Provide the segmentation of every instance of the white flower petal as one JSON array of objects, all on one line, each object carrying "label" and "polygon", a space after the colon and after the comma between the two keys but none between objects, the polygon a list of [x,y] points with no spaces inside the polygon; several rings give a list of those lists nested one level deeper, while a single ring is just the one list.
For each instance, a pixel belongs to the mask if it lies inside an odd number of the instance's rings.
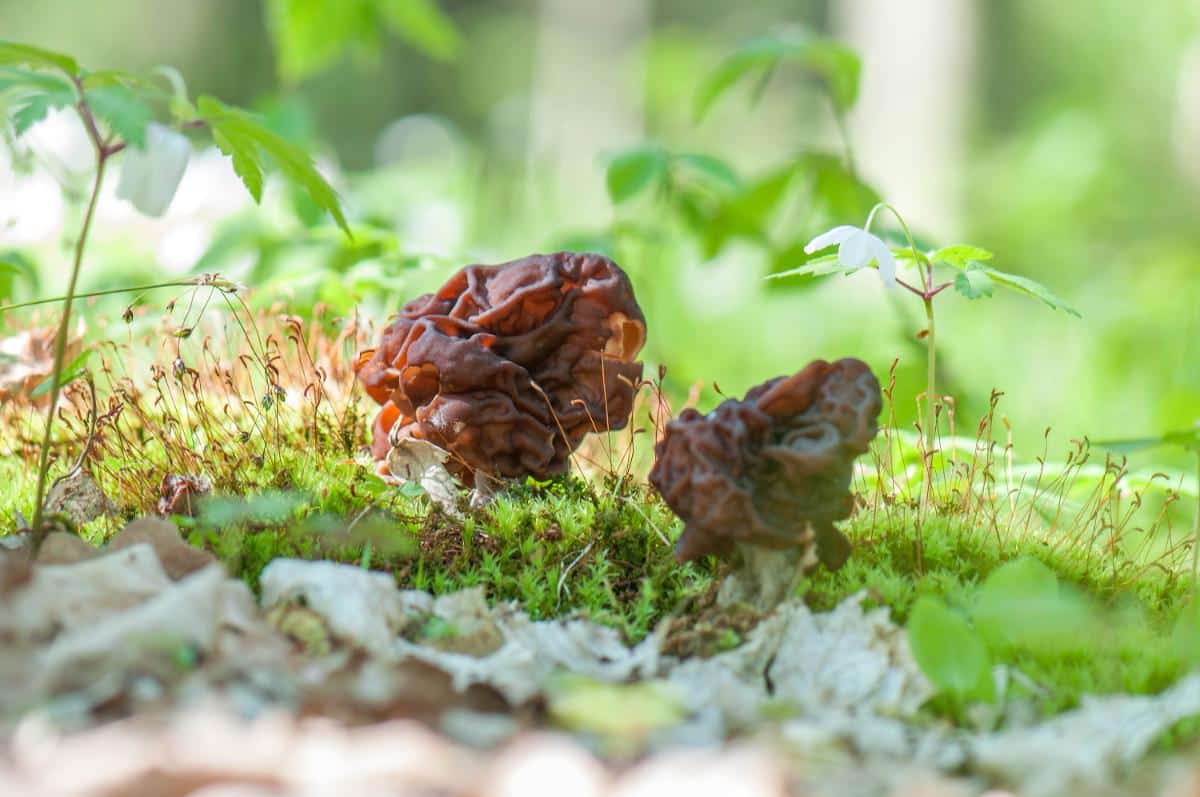
[{"label": "white flower petal", "polygon": [[849,237],[841,243],[838,252],[838,261],[847,268],[856,269],[866,266],[872,259],[875,249],[874,244],[877,240],[871,235],[861,230],[856,230],[856,234]]},{"label": "white flower petal", "polygon": [[890,288],[895,287],[897,267],[895,258],[885,243],[879,239],[873,236],[872,246],[874,258],[878,264],[880,278],[886,287]]},{"label": "white flower petal", "polygon": [[808,254],[836,245],[842,244],[846,240],[852,236],[864,232],[858,228],[848,225],[843,225],[834,228],[812,239],[805,247],[804,251]]},{"label": "white flower petal", "polygon": [[186,168],[191,149],[190,143],[184,135],[161,124],[151,123],[147,125],[145,147],[141,149],[131,147],[126,150],[117,192],[118,197],[129,201],[143,214],[153,217],[161,216],[167,209],[178,187]]}]

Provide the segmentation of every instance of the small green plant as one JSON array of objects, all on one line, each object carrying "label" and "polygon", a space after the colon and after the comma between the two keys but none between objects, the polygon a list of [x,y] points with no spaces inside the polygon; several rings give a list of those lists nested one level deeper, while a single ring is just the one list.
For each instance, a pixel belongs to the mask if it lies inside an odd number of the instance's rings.
[{"label": "small green plant", "polygon": [[914,657],[921,669],[941,695],[948,699],[955,710],[975,701],[990,702],[994,699],[994,683],[991,658],[981,639],[965,618],[934,597],[921,597],[914,606],[908,624],[908,634]]},{"label": "small green plant", "polygon": [[43,509],[54,422],[66,374],[65,359],[72,310],[85,251],[106,171],[112,159],[125,153],[117,193],[146,215],[157,216],[166,211],[186,169],[192,144],[183,130],[208,130],[215,144],[232,159],[233,167],[256,202],[261,200],[265,169],[272,163],[288,180],[302,187],[317,206],[330,213],[346,234],[350,232],[336,193],[317,170],[308,154],[270,130],[257,117],[207,96],[192,104],[182,77],[174,69],[160,68],[154,78],[115,70],[92,71],[84,68],[71,56],[23,44],[0,41],[0,105],[18,138],[54,109],[74,108],[93,147],[95,168],[93,183],[74,248],[74,255],[55,342],[53,367],[49,382],[49,403],[39,457],[33,528],[35,550],[44,536]]},{"label": "small green plant", "polygon": [[[925,340],[927,351],[927,373],[922,430],[924,441],[925,502],[929,500],[933,482],[933,456],[937,436],[936,333],[934,299],[951,286],[961,295],[972,300],[990,297],[997,285],[1040,300],[1049,306],[1078,317],[1079,313],[1040,284],[1023,276],[1007,273],[988,265],[993,256],[991,252],[971,245],[955,245],[928,251],[919,249],[906,222],[894,206],[880,202],[871,211],[862,227],[841,225],[813,238],[804,248],[805,255],[812,256],[803,265],[770,275],[768,279],[791,277],[816,277],[839,273],[849,275],[868,267],[876,268],[885,287],[900,287],[922,300],[927,325],[918,335]],[[903,232],[905,246],[892,246],[870,231],[881,212],[886,210],[894,216]],[[917,270],[916,282],[900,275],[903,267]],[[816,254],[837,246],[836,251],[821,255]],[[940,278],[948,269],[950,279]]]},{"label": "small green plant", "polygon": [[696,99],[696,117],[703,118],[724,94],[745,78],[756,78],[753,98],[758,99],[773,75],[783,66],[795,66],[816,84],[829,102],[842,139],[847,169],[855,171],[854,160],[846,125],[846,114],[851,110],[858,98],[862,61],[855,52],[840,42],[815,35],[803,28],[794,28],[776,34],[759,37],[746,42],[715,69],[701,86]]}]

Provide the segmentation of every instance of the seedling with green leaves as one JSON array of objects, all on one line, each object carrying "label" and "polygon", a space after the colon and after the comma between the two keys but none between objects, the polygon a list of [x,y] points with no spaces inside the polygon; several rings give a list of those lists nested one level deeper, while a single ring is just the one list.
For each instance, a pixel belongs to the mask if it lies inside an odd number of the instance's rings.
[{"label": "seedling with green leaves", "polygon": [[799,29],[749,40],[719,64],[701,85],[696,95],[695,118],[700,124],[724,96],[748,78],[756,81],[752,99],[757,100],[772,76],[782,69],[795,68],[806,76],[829,105],[841,136],[840,153],[801,148],[783,163],[751,178],[742,178],[728,162],[708,154],[672,151],[658,143],[644,144],[615,154],[608,162],[607,183],[610,198],[618,206],[651,193],[674,212],[706,258],[714,258],[733,241],[744,241],[767,250],[772,273],[794,262],[805,241],[824,224],[836,224],[858,219],[880,200],[877,192],[859,178],[844,120],[858,98],[861,61],[845,44]]},{"label": "seedling with green leaves", "polygon": [[[905,220],[893,206],[880,202],[871,210],[862,228],[843,224],[813,238],[805,247],[805,254],[811,256],[837,246],[836,250],[806,260],[803,265],[770,275],[768,279],[791,277],[816,277],[838,274],[850,275],[868,267],[877,269],[885,288],[901,288],[919,298],[925,310],[926,326],[918,335],[925,340],[927,349],[927,379],[924,406],[923,436],[925,443],[926,502],[932,487],[932,460],[937,438],[936,333],[934,299],[951,286],[964,297],[973,300],[992,296],[996,285],[1040,300],[1053,309],[1060,309],[1079,318],[1079,313],[1044,286],[1026,277],[1002,271],[987,264],[993,257],[991,252],[972,245],[954,245],[926,252],[918,248]],[[906,246],[894,246],[870,231],[880,213],[886,210],[893,215],[901,228]],[[906,275],[916,271],[916,280]]]},{"label": "seedling with green leaves", "polygon": [[232,159],[235,170],[256,202],[261,201],[264,173],[272,163],[286,179],[302,187],[317,206],[329,213],[348,236],[350,231],[335,191],[317,171],[310,155],[270,130],[254,115],[205,96],[192,104],[182,77],[175,70],[160,67],[152,77],[114,70],[92,71],[83,67],[71,56],[27,45],[0,41],[0,106],[18,138],[54,109],[71,108],[77,113],[93,149],[95,168],[93,183],[74,248],[74,256],[54,346],[54,363],[49,382],[49,404],[40,452],[33,528],[35,548],[46,533],[42,520],[54,420],[66,374],[65,361],[72,309],[87,243],[108,164],[117,156],[125,154],[117,193],[146,215],[157,216],[166,211],[185,171],[192,145],[183,130],[209,131],[218,147]]}]

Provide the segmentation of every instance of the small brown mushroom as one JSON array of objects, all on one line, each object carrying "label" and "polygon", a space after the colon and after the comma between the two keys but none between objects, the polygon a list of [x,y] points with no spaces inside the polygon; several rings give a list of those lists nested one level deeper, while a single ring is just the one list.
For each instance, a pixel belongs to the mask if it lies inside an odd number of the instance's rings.
[{"label": "small brown mushroom", "polygon": [[601,255],[566,253],[535,255],[500,265],[471,265],[454,274],[439,291],[410,301],[383,333],[379,347],[359,355],[358,376],[370,396],[382,405],[373,425],[373,455],[383,463],[394,440],[413,438],[427,440],[451,453],[446,469],[468,484],[479,472],[494,478],[545,477],[566,471],[568,458],[587,433],[624,428],[631,413],[642,364],[635,359],[645,340],[646,324],[626,274],[614,263]]},{"label": "small brown mushroom", "polygon": [[815,361],[793,376],[775,378],[750,390],[743,400],[728,399],[706,416],[689,408],[668,425],[649,478],[669,506],[685,521],[685,529],[676,546],[676,556],[682,563],[707,554],[728,555],[740,544],[779,549],[815,545],[817,558],[829,568],[841,567],[849,553],[849,543],[832,523],[849,516],[853,503],[849,492],[854,458],[866,452],[877,431],[877,417],[882,407],[880,385],[866,364],[853,358],[835,362]]}]

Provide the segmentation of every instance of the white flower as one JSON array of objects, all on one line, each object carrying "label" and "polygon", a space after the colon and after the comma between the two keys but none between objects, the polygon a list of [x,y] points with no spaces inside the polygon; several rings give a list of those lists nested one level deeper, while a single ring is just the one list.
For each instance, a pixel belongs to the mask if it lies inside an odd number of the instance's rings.
[{"label": "white flower", "polygon": [[873,260],[877,263],[880,277],[886,287],[896,286],[896,261],[888,246],[878,237],[860,228],[848,225],[843,225],[834,228],[816,237],[807,244],[804,251],[809,254],[838,244],[838,262],[847,268],[856,269],[868,266]]},{"label": "white flower", "polygon": [[145,147],[140,149],[131,146],[125,151],[121,174],[117,190],[117,196],[132,203],[137,210],[149,217],[159,217],[166,211],[179,185],[186,168],[191,149],[190,142],[184,135],[161,124],[149,123],[146,129]]}]

